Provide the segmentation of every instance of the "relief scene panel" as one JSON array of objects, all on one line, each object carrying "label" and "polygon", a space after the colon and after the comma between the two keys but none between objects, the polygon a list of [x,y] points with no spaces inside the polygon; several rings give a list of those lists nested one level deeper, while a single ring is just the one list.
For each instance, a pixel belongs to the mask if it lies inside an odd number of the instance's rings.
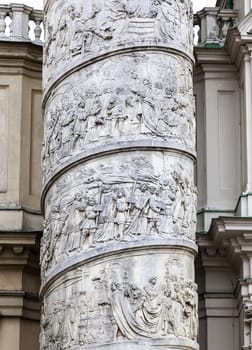
[{"label": "relief scene panel", "polygon": [[47,103],[45,111],[45,131],[42,155],[43,159],[43,175],[44,181],[49,178],[53,170],[72,157],[86,150],[96,150],[98,146],[119,145],[119,142],[148,141],[154,140],[163,143],[165,147],[180,148],[192,153],[195,153],[195,126],[194,103],[192,88],[192,71],[191,64],[183,58],[168,54],[139,53],[124,55],[100,62],[81,71],[73,74],[56,88]]},{"label": "relief scene panel", "polygon": [[44,234],[42,239],[41,258],[42,274],[53,266],[65,259],[88,250],[106,246],[111,247],[111,244],[132,242],[142,240],[147,241],[154,238],[165,239],[176,239],[194,242],[196,226],[196,209],[197,195],[193,180],[193,162],[187,157],[173,153],[129,152],[87,162],[64,174],[55,182],[47,194],[45,211]]},{"label": "relief scene panel", "polygon": [[174,249],[164,254],[160,253],[115,258],[111,261],[82,266],[74,271],[70,271],[50,287],[44,296],[41,341],[41,350],[63,349],[80,349],[92,344],[101,344],[112,343],[117,344],[130,341],[146,340],[146,348],[148,348],[148,339],[156,339],[164,341],[168,344],[172,344],[176,338],[184,338],[195,343],[197,336],[197,287],[193,281],[193,272],[188,268],[193,262],[193,257],[188,253]]},{"label": "relief scene panel", "polygon": [[46,84],[65,69],[70,67],[75,62],[86,60],[122,48],[127,48],[139,46],[156,46],[173,47],[192,54],[193,33],[192,29],[193,21],[192,0],[186,0],[122,0],[86,0],[82,2],[78,0],[67,1],[63,0],[50,1],[49,8],[45,13],[46,35],[46,44],[44,54],[44,83]]}]

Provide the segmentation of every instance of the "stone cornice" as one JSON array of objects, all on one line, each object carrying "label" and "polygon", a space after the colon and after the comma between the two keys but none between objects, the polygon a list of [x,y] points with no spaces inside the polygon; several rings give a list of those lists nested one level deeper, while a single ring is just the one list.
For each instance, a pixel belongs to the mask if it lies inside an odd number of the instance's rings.
[{"label": "stone cornice", "polygon": [[39,240],[42,233],[38,231],[30,232],[13,232],[0,231],[0,270],[4,265],[4,269],[13,268],[14,266],[21,270],[27,266],[34,269],[39,270],[39,263],[38,259],[39,255]]},{"label": "stone cornice", "polygon": [[26,75],[41,79],[42,79],[41,73],[42,71],[42,47],[38,45],[33,44],[29,42],[0,41],[0,74],[17,75]]},{"label": "stone cornice", "polygon": [[224,48],[207,48],[198,46],[194,48],[194,54],[196,58],[196,67],[200,64],[210,64],[208,63],[217,64],[231,64],[230,56],[227,53]]},{"label": "stone cornice", "polygon": [[[213,47],[203,47],[197,46],[194,50],[194,54],[196,58],[196,66],[206,64],[225,65],[236,66],[237,70],[240,70],[242,62],[243,62],[244,56],[252,51],[252,13],[250,13],[236,26],[228,30],[226,39],[224,47],[215,48]],[[222,70],[226,67],[218,67]]]},{"label": "stone cornice", "polygon": [[233,79],[235,74],[237,73],[237,68],[232,62],[230,57],[224,48],[211,48],[195,47],[194,53],[196,60],[196,64],[194,70],[194,81],[196,82],[207,79],[221,79],[219,78],[228,79]]},{"label": "stone cornice", "polygon": [[36,231],[32,232],[12,232],[0,231],[0,272],[1,276],[9,276],[5,285],[1,284],[0,291],[0,322],[2,317],[20,317],[32,320],[40,320],[40,302],[38,293],[34,287],[34,282],[32,282],[31,286],[24,280],[27,273],[35,276],[36,283],[39,283],[39,240],[41,233]]},{"label": "stone cornice", "polygon": [[213,219],[208,235],[198,235],[198,241],[199,249],[204,252],[205,256],[219,256],[220,258],[224,257],[226,261],[228,261],[234,268],[238,270],[241,262],[242,256],[252,256],[252,218],[244,217],[219,217],[218,219]]},{"label": "stone cornice", "polygon": [[226,40],[225,45],[226,52],[230,55],[232,63],[236,64],[236,65],[239,70],[245,54],[252,51],[252,31],[251,33],[252,25],[252,13],[250,12],[237,26],[233,28],[228,31]]}]

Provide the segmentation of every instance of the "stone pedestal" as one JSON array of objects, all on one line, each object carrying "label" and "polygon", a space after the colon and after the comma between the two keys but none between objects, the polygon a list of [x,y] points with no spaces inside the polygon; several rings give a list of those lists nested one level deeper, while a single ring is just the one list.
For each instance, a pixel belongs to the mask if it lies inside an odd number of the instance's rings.
[{"label": "stone pedestal", "polygon": [[47,41],[45,49],[44,92],[45,130],[43,156],[43,189],[42,202],[45,212],[44,234],[41,251],[43,311],[42,318],[41,349],[159,349],[197,349],[197,293],[194,277],[196,206],[196,190],[193,183],[193,170],[195,153],[195,127],[192,85],[192,22],[191,1],[134,0],[122,1],[61,1],[47,1],[45,8]]}]

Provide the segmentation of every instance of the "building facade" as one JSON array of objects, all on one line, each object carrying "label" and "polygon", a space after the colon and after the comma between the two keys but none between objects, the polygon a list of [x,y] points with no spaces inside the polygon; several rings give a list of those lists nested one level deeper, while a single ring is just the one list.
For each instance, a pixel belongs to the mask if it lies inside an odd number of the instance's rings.
[{"label": "building facade", "polygon": [[[129,28],[132,33],[144,31],[149,43],[137,41],[136,37],[111,39],[117,27],[111,33],[111,27],[102,23],[103,36],[95,35],[106,42],[104,48],[99,42],[97,51],[82,52],[83,43],[77,35],[74,47],[63,29],[70,24],[49,16],[59,12],[57,8],[45,8],[47,29],[44,57],[44,99],[43,108],[47,131],[56,141],[50,146],[50,164],[43,163],[41,171],[40,154],[42,148],[44,156],[49,152],[47,144],[42,142],[44,132],[41,112],[42,94],[42,53],[41,30],[42,13],[24,5],[0,6],[0,239],[0,350],[37,350],[41,341],[41,349],[95,348],[92,332],[88,336],[82,336],[90,323],[102,348],[112,349],[113,340],[117,339],[116,349],[142,349],[137,342],[120,342],[125,338],[133,340],[136,333],[147,339],[149,333],[162,340],[147,346],[171,348],[196,349],[195,317],[188,316],[196,307],[196,302],[187,301],[184,293],[174,312],[178,312],[180,305],[184,305],[180,322],[181,334],[175,334],[179,328],[169,315],[154,305],[158,283],[167,284],[164,296],[169,309],[169,283],[178,272],[183,283],[178,287],[188,292],[193,284],[194,278],[192,272],[176,265],[176,256],[185,255],[184,264],[191,265],[195,249],[191,239],[180,239],[185,230],[178,230],[172,241],[163,242],[158,235],[163,233],[155,218],[172,205],[164,202],[165,194],[155,192],[150,183],[165,185],[172,204],[171,190],[168,186],[171,181],[164,178],[169,169],[172,175],[186,168],[189,172],[186,193],[192,204],[191,188],[192,166],[195,156],[190,140],[183,144],[179,137],[170,145],[171,137],[160,143],[149,120],[140,120],[153,106],[162,105],[160,80],[180,80],[179,91],[185,96],[175,96],[174,90],[168,91],[172,98],[179,100],[188,121],[184,133],[193,125],[190,114],[191,110],[182,97],[193,97],[184,88],[190,86],[190,79],[187,75],[191,68],[192,58],[190,51],[190,25],[188,35],[166,39],[172,29],[161,21],[158,34],[165,40],[149,40],[156,13],[136,15]],[[252,54],[252,5],[250,0],[218,1],[215,8],[205,8],[194,15],[195,35],[194,58],[194,92],[196,108],[197,141],[196,145],[195,181],[198,191],[197,237],[198,253],[195,263],[196,279],[198,286],[199,345],[201,350],[252,350],[252,157]],[[82,267],[83,255],[79,250],[78,261],[73,259],[73,252],[79,237],[73,229],[71,220],[65,221],[73,239],[57,248],[52,269],[49,245],[42,252],[41,262],[43,269],[41,290],[39,251],[43,228],[43,213],[41,209],[41,172],[44,176],[42,207],[46,205],[45,236],[49,225],[54,227],[54,244],[62,231],[58,223],[62,203],[67,203],[69,213],[80,222],[84,206],[90,217],[81,228],[88,238],[98,223],[103,227],[96,239],[102,243],[92,255],[99,255],[98,267]],[[92,99],[92,116],[99,115],[99,86],[92,86],[98,81],[108,96],[106,113],[111,116],[109,127],[116,142],[111,142],[111,138],[97,146],[95,138],[103,133],[103,141],[109,131],[102,128],[104,120],[86,125],[82,116],[86,107],[78,99],[80,78],[89,86],[84,94]],[[69,312],[65,314],[66,324],[82,330],[77,345],[63,335],[59,346],[59,322],[63,296],[66,301],[66,309],[79,301],[85,309],[78,327]],[[57,147],[58,138],[54,122],[61,105],[66,121],[61,123],[61,136],[74,118],[65,95],[76,101],[75,109],[79,116],[75,134],[76,153],[71,151],[67,137],[63,143],[61,157]],[[125,96],[129,113],[136,113],[141,122],[137,133],[132,134],[133,119],[128,126],[126,116],[117,126],[111,124],[120,113],[115,97],[124,96],[125,90],[132,92],[133,96]],[[97,198],[88,198],[88,204],[78,195],[83,189],[82,177],[90,179],[85,184],[85,190],[95,192],[100,180],[103,184],[100,194],[101,203],[96,203]],[[142,216],[140,226],[154,236],[153,240],[141,239],[141,230],[136,228],[142,205],[148,199],[152,212]],[[112,223],[99,221],[104,212],[104,202],[107,210],[114,204],[116,235],[109,238]],[[45,296],[52,304],[50,317],[41,317],[41,303],[39,295]],[[145,306],[134,313],[133,291],[140,293],[145,293]],[[84,287],[72,283],[71,268],[74,264],[79,280],[85,279],[92,287],[86,291]],[[145,266],[155,247],[152,265],[164,263],[159,276],[154,273],[156,269],[146,271]],[[97,58],[99,49],[104,56],[113,50],[117,52],[104,67]],[[125,242],[121,239],[126,232],[131,237],[137,232],[138,240],[124,251]],[[68,292],[60,297],[60,307],[52,295],[57,293],[57,286],[65,285]],[[145,102],[140,112],[130,106],[134,98]],[[121,19],[114,9],[111,16],[120,30],[124,27]],[[124,320],[114,308],[131,306]],[[61,57],[55,57],[56,42],[63,39]],[[158,134],[165,138],[165,121],[160,119]],[[61,37],[55,38],[52,22],[60,26]],[[83,63],[84,55],[96,68],[89,71]],[[110,283],[110,294],[104,300],[105,279]],[[68,6],[67,18],[73,21],[74,7]],[[144,74],[149,70],[153,89],[148,86]],[[163,215],[163,229],[169,227],[169,215]],[[134,314],[134,327],[122,326]],[[97,168],[100,176],[94,186],[92,178]],[[176,115],[177,106],[170,106],[168,101],[169,113]],[[85,304],[86,293],[94,293],[94,298]],[[160,329],[156,322],[158,311],[163,321]],[[85,38],[86,47],[92,43],[87,31]],[[85,250],[96,242],[87,240],[84,244]],[[118,296],[123,284],[124,302]],[[82,148],[85,143],[94,144],[89,150]],[[85,139],[81,135],[88,126],[89,133]],[[47,334],[50,321],[54,335]],[[106,325],[106,332],[99,330],[100,323]],[[114,156],[116,147],[124,155]],[[76,186],[73,190],[66,185],[69,181]],[[138,273],[130,268],[138,263]],[[173,3],[174,18],[179,15]],[[88,159],[86,168],[82,166],[84,158]],[[96,160],[92,160],[91,152],[96,152]],[[129,223],[125,220],[127,214],[133,220]],[[157,70],[157,60],[164,63]],[[93,313],[91,321],[84,316]],[[111,187],[115,191],[110,202]],[[111,252],[112,237],[116,241]],[[110,327],[105,324],[108,319],[112,320]],[[138,210],[135,197],[140,198]],[[185,67],[185,72],[173,67]],[[160,169],[160,174],[155,174],[154,168]],[[143,323],[143,317],[148,317],[148,323]],[[122,48],[127,50],[127,56],[121,52]],[[59,199],[57,189],[61,185],[61,190]],[[44,304],[42,314],[48,313]],[[69,249],[69,254],[64,255],[64,249]],[[103,255],[110,257],[107,263]],[[95,308],[95,300],[99,305],[99,309]],[[166,155],[161,162],[161,153]],[[112,302],[112,317],[109,306]],[[171,337],[165,338],[164,331]]]},{"label": "building facade", "polygon": [[195,22],[200,25],[199,43],[195,48],[195,56],[194,87],[196,99],[197,135],[197,152],[198,156],[197,169],[198,203],[198,238],[199,254],[197,263],[199,292],[200,342],[203,349],[251,349],[251,343],[251,256],[250,252],[251,218],[251,164],[251,70],[251,5],[249,1],[218,1],[215,8],[206,8],[195,15]]}]

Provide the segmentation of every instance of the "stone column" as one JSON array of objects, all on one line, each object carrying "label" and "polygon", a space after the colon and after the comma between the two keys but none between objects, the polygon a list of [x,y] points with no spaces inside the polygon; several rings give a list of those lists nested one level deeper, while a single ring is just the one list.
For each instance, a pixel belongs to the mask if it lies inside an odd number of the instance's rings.
[{"label": "stone column", "polygon": [[194,276],[196,205],[196,191],[193,181],[193,172],[195,152],[195,126],[192,87],[192,12],[190,0],[71,0],[48,0],[45,5],[46,39],[44,63],[44,117],[45,129],[43,153],[43,186],[42,203],[45,214],[44,233],[41,251],[43,311],[42,317],[41,350],[58,349],[170,349],[197,349],[197,294]]}]

